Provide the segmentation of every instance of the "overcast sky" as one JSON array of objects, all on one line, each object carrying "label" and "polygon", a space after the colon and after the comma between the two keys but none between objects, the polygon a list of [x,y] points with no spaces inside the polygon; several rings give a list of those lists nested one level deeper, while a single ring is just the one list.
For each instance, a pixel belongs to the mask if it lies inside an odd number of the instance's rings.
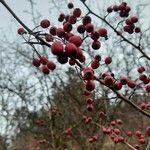
[{"label": "overcast sky", "polygon": [[[30,10],[31,7],[30,6],[29,2],[26,1],[28,0],[6,0],[6,1],[8,4],[20,18],[23,21],[31,28],[33,27],[33,24],[31,24],[31,19],[30,15],[24,12],[26,10]],[[19,25],[17,22],[12,19],[12,17],[6,9],[0,4],[0,30],[2,30],[9,33],[10,34],[8,29],[12,28],[11,29],[12,31],[16,31]],[[56,16],[55,11],[52,11],[53,13],[50,17],[49,14],[50,3],[52,3],[52,0],[36,0],[36,10],[37,10],[42,14],[43,18],[51,18],[52,22],[56,21]],[[146,25],[150,24],[150,16],[149,18],[150,10],[150,0],[126,0],[126,2],[129,2],[132,8],[135,8],[140,3],[147,3],[147,5],[143,12],[145,16],[145,19]],[[110,5],[118,2],[120,0],[98,0],[100,4],[102,7],[104,2],[106,7]],[[79,0],[69,0],[75,2],[77,7],[82,5],[79,2]],[[86,0],[92,3],[90,4],[93,4],[94,1],[97,2],[97,0]],[[58,1],[62,2],[62,0],[57,0],[58,3]],[[97,5],[92,5],[90,5],[94,7]]]}]

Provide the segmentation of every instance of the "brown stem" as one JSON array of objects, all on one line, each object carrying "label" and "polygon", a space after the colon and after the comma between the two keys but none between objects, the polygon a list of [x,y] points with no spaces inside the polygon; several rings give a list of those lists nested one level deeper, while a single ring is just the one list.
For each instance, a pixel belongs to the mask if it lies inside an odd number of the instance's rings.
[{"label": "brown stem", "polygon": [[0,0],[0,1],[2,4],[10,13],[23,27],[27,30],[29,34],[34,36],[37,40],[41,41],[42,44],[47,46],[50,47],[51,47],[51,45],[44,41],[41,37],[37,36],[37,34],[36,34],[22,22],[19,18],[12,10],[6,3],[4,0]]}]

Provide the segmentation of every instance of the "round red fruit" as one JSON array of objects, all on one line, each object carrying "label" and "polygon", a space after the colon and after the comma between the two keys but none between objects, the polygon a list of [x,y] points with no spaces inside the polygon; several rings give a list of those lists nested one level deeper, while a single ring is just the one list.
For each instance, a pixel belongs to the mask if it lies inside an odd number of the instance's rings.
[{"label": "round red fruit", "polygon": [[45,19],[41,21],[40,24],[42,28],[48,28],[50,25],[50,21],[47,19]]},{"label": "round red fruit", "polygon": [[104,28],[100,28],[99,31],[98,31],[100,36],[102,37],[106,37],[107,35],[107,30]]},{"label": "round red fruit", "polygon": [[107,65],[111,63],[112,62],[112,58],[109,56],[105,58],[105,64],[107,64]]},{"label": "round red fruit", "polygon": [[88,82],[87,80],[86,86],[86,90],[91,91],[93,91],[95,88],[95,82],[93,80],[89,80]]},{"label": "round red fruit", "polygon": [[49,68],[47,66],[43,65],[42,68],[42,72],[45,74],[49,74]]},{"label": "round red fruit", "polygon": [[52,61],[48,61],[47,63],[47,67],[51,70],[54,70],[56,68],[56,64]]},{"label": "round red fruit", "polygon": [[36,58],[34,58],[32,62],[32,63],[35,67],[39,67],[40,65],[40,60]]},{"label": "round red fruit", "polygon": [[63,45],[61,42],[54,42],[51,46],[51,48],[52,54],[57,55],[58,55],[62,54],[64,50]]},{"label": "round red fruit", "polygon": [[73,35],[75,36],[71,36],[69,39],[69,42],[74,44],[78,47],[81,46],[82,42],[82,40],[80,36]]},{"label": "round red fruit", "polygon": [[67,43],[65,47],[65,51],[68,56],[73,56],[77,54],[77,48],[75,44],[71,43]]}]

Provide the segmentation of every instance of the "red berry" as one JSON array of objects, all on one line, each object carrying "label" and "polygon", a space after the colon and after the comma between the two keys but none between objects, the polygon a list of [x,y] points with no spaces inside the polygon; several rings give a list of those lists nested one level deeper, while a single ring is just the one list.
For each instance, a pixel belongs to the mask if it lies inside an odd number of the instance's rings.
[{"label": "red berry", "polygon": [[105,64],[107,64],[107,65],[111,63],[112,62],[112,58],[108,56],[108,57],[105,58]]},{"label": "red berry", "polygon": [[111,86],[113,84],[114,80],[112,77],[113,76],[109,76],[109,75],[105,77],[104,80],[104,84],[108,86]]},{"label": "red berry", "polygon": [[50,33],[50,34],[55,36],[56,34],[56,30],[57,28],[53,26],[54,27],[51,27],[49,31]]},{"label": "red berry", "polygon": [[96,50],[100,49],[101,45],[100,41],[96,40],[97,41],[93,41],[92,43],[92,47],[95,51]]},{"label": "red berry", "polygon": [[85,26],[84,25],[80,25],[77,27],[77,31],[81,34],[83,34],[85,31]]},{"label": "red berry", "polygon": [[43,56],[41,57],[40,58],[40,63],[44,65],[46,65],[48,61],[48,58]]},{"label": "red berry", "polygon": [[60,28],[57,28],[56,31],[56,35],[61,38],[65,37],[65,33],[64,29]]},{"label": "red berry", "polygon": [[99,55],[97,55],[93,58],[97,61],[101,61],[101,56]]},{"label": "red berry", "polygon": [[88,82],[87,80],[86,86],[86,90],[91,91],[93,91],[95,88],[95,82],[93,80],[89,80]]},{"label": "red berry", "polygon": [[100,65],[100,64],[97,60],[93,60],[95,61],[92,61],[91,66],[93,69],[97,69]]},{"label": "red berry", "polygon": [[110,13],[113,11],[113,7],[111,6],[107,8],[107,12]]},{"label": "red berry", "polygon": [[127,136],[131,137],[132,136],[132,132],[130,131],[128,131]]},{"label": "red berry", "polygon": [[116,13],[119,9],[117,5],[114,5],[113,8],[113,9]]},{"label": "red berry", "polygon": [[72,25],[68,22],[66,22],[63,26],[64,31],[69,32],[72,30]]},{"label": "red berry", "polygon": [[134,17],[131,17],[131,21],[134,23],[137,23],[138,22],[138,18],[136,16],[132,16]]},{"label": "red berry", "polygon": [[120,130],[116,128],[115,130],[114,128],[114,131],[117,135],[120,134]]},{"label": "red berry", "polygon": [[71,24],[75,24],[77,20],[78,19],[74,16],[70,16],[68,20],[69,23]]},{"label": "red berry", "polygon": [[135,30],[136,33],[140,33],[141,31],[142,30],[138,27],[136,27]]},{"label": "red berry", "polygon": [[78,36],[74,35],[76,36],[72,36],[69,38],[69,42],[74,44],[78,47],[81,46],[82,42],[82,40],[80,36]]},{"label": "red berry", "polygon": [[63,45],[61,42],[54,42],[51,46],[51,48],[52,54],[57,55],[58,55],[62,54],[64,50]]},{"label": "red berry", "polygon": [[67,5],[69,9],[72,9],[74,7],[73,3],[69,2],[71,3],[67,3],[69,4]]},{"label": "red berry", "polygon": [[61,64],[66,64],[68,61],[68,56],[65,51],[64,53],[63,51],[63,53],[57,56],[57,61]]},{"label": "red berry", "polygon": [[89,23],[87,25],[86,23],[85,30],[89,33],[91,33],[94,29],[94,28],[93,24]]},{"label": "red berry", "polygon": [[48,28],[50,25],[50,21],[47,19],[45,19],[41,21],[40,24],[42,28]]},{"label": "red berry", "polygon": [[83,25],[87,25],[85,24],[91,23],[91,17],[89,16],[85,16],[82,21]]},{"label": "red berry", "polygon": [[47,65],[47,66],[50,70],[54,70],[56,68],[56,64],[52,61],[48,61],[46,65]]},{"label": "red berry", "polygon": [[81,13],[81,9],[79,8],[75,8],[73,12],[73,15],[76,17],[80,17]]},{"label": "red berry", "polygon": [[75,44],[71,43],[67,43],[65,47],[65,51],[68,56],[73,56],[77,54],[77,48]]},{"label": "red berry", "polygon": [[84,91],[84,95],[86,96],[90,96],[91,94],[92,93],[88,91]]},{"label": "red berry", "polygon": [[104,28],[100,28],[99,31],[98,31],[100,36],[102,37],[106,37],[107,35],[107,30]]},{"label": "red berry", "polygon": [[120,78],[120,82],[124,85],[127,84],[127,79],[128,81],[127,77],[123,76]]},{"label": "red berry", "polygon": [[143,73],[145,70],[146,69],[142,66],[137,69],[137,70],[139,73]]},{"label": "red berry", "polygon": [[130,26],[134,23],[130,20],[132,19],[126,19],[125,23]]},{"label": "red berry", "polygon": [[32,63],[35,67],[39,67],[40,65],[40,60],[36,58],[34,58],[32,62]]},{"label": "red berry", "polygon": [[69,64],[72,66],[76,64],[75,60],[73,59],[69,59]]},{"label": "red berry", "polygon": [[135,88],[136,84],[135,81],[131,80],[129,80],[128,79],[127,84],[130,88]]},{"label": "red berry", "polygon": [[140,139],[139,140],[140,145],[141,144],[145,144],[145,140],[146,139],[142,138]]},{"label": "red berry", "polygon": [[83,76],[84,80],[93,80],[94,78],[94,72],[92,68],[88,67],[86,68],[84,68],[83,71]]},{"label": "red berry", "polygon": [[93,104],[93,99],[91,98],[89,98],[86,100],[87,104]]},{"label": "red berry", "polygon": [[19,28],[17,32],[18,32],[19,35],[21,35],[27,32],[25,30],[24,28]]},{"label": "red berry", "polygon": [[43,65],[42,68],[42,72],[45,74],[49,74],[49,68],[47,66]]},{"label": "red berry", "polygon": [[87,110],[90,112],[92,112],[94,107],[93,106],[92,104],[88,104],[87,106]]},{"label": "red berry", "polygon": [[143,81],[147,80],[147,76],[145,74],[141,74],[139,77],[140,80]]},{"label": "red berry", "polygon": [[58,18],[59,23],[60,22],[63,22],[66,16],[64,15],[66,14],[61,13]]},{"label": "red berry", "polygon": [[122,83],[118,81],[114,83],[114,87],[116,90],[120,90],[122,87]]},{"label": "red berry", "polygon": [[90,37],[91,35],[91,39],[96,40],[100,39],[98,38],[100,37],[98,32],[97,31],[93,31],[93,33],[92,31]]}]

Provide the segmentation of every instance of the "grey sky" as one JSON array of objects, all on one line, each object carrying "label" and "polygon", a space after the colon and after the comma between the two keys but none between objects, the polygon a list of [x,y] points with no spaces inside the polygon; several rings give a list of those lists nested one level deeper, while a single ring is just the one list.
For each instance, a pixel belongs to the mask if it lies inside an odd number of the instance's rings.
[{"label": "grey sky", "polygon": [[[6,1],[8,4],[20,18],[23,21],[30,27],[32,28],[33,25],[31,23],[31,16],[23,11],[26,10],[30,10],[30,6],[28,1],[27,3],[27,0],[6,0]],[[19,24],[15,21],[12,18],[12,17],[6,9],[0,4],[0,23],[0,30],[4,30],[5,32],[9,32],[8,28],[9,30],[10,26],[12,29],[10,30],[15,31],[16,31]],[[44,18],[51,18],[52,21],[56,21],[56,14],[51,14],[53,15],[49,16],[49,10],[50,2],[53,0],[43,0],[41,3],[41,0],[36,0],[37,5],[36,6],[36,10],[37,10],[41,13]],[[125,1],[130,3],[129,4],[134,10],[137,5],[137,4],[141,3],[145,3],[149,4],[149,5],[147,5],[145,10],[143,10],[144,15],[145,17],[145,21],[147,25],[150,24],[150,16],[149,18],[150,8],[150,1],[148,0],[127,0]],[[99,1],[101,7],[102,6],[103,6],[104,2],[106,7],[112,4],[117,3],[118,3],[119,0],[103,0]],[[78,0],[71,0],[76,3],[76,6],[81,6],[81,2],[80,4]],[[98,1],[94,0],[86,0],[90,3],[93,4],[93,1],[95,1],[94,4],[98,3]],[[93,8],[97,6],[95,5],[90,5],[94,7]],[[61,0],[57,0],[60,1],[61,3]]]}]

